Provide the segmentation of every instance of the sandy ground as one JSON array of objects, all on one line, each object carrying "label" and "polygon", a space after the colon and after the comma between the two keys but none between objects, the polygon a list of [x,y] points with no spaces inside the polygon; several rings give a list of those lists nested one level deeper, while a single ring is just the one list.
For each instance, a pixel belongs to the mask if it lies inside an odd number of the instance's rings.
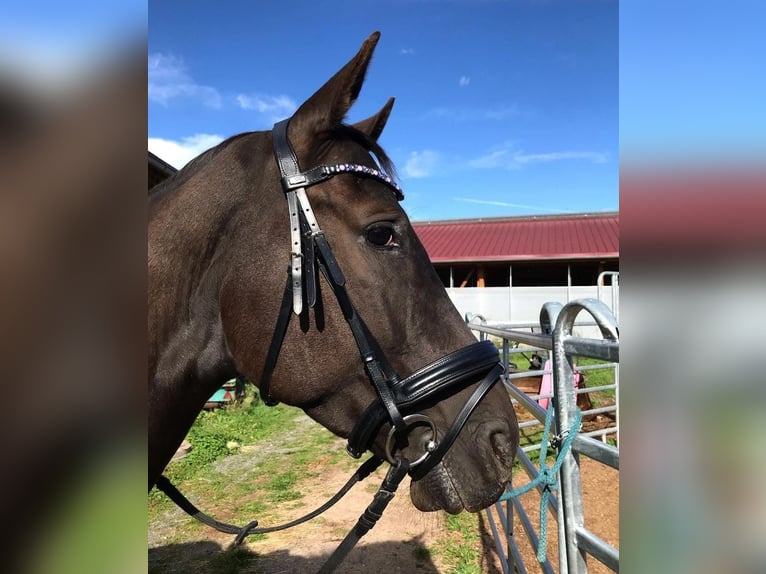
[{"label": "sandy ground", "polygon": [[[338,571],[351,574],[383,572],[398,573],[443,573],[451,571],[438,552],[449,539],[444,513],[421,513],[410,504],[407,479],[375,528],[365,536],[346,559]],[[339,504],[311,522],[286,531],[268,534],[264,539],[249,542],[244,546],[259,557],[242,560],[235,571],[243,573],[279,574],[316,572],[354,524],[360,514],[370,502],[384,472],[381,468],[376,474],[354,488]],[[232,537],[206,528],[200,536],[173,545],[166,542],[179,526],[190,520],[179,510],[175,509],[149,528],[149,563],[151,573],[197,572],[209,560],[230,544]],[[619,473],[583,457],[581,461],[585,525],[612,545],[619,546]],[[292,501],[275,510],[273,520],[281,522],[292,519],[321,504],[345,482],[350,474],[347,463],[324,467],[319,477],[303,482],[297,490],[306,494],[300,502]],[[486,514],[474,514],[477,530],[481,533],[481,572],[498,573],[502,571]],[[517,516],[514,521],[514,532],[529,572],[539,571],[533,551],[527,542]],[[539,497],[532,491],[521,498],[533,525],[538,528]],[[554,517],[549,517],[550,533],[547,552],[553,565],[557,568],[557,540]],[[590,572],[598,573],[611,571],[591,558],[588,562]]]}]

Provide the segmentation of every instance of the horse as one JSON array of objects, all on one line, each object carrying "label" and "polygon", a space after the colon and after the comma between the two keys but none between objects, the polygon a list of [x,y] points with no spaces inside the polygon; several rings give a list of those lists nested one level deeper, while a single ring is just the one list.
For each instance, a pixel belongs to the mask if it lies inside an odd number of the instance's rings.
[{"label": "horse", "polygon": [[448,297],[399,202],[403,198],[392,164],[378,142],[392,110],[393,97],[374,115],[351,125],[343,122],[359,94],[380,33],[368,36],[356,55],[273,131],[248,132],[233,136],[197,157],[150,193],[148,232],[148,367],[149,389],[148,438],[149,489],[154,486],[207,400],[223,381],[240,375],[254,382],[267,404],[279,402],[295,406],[336,435],[349,439],[348,452],[356,458],[367,451],[395,466],[407,463],[412,504],[421,511],[476,512],[494,503],[507,487],[520,437],[509,395],[497,381],[501,372],[496,348],[489,342],[477,342]]}]

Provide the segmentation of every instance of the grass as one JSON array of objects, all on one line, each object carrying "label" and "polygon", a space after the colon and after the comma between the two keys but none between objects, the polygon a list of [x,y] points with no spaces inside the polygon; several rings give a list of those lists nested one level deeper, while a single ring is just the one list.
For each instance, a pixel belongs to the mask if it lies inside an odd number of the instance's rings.
[{"label": "grass", "polygon": [[480,535],[478,531],[476,515],[463,512],[457,515],[446,514],[446,528],[449,534],[442,551],[450,569],[450,574],[481,574]]},{"label": "grass", "polygon": [[[615,372],[613,368],[606,368],[602,369],[589,370],[584,373],[586,378],[586,387],[599,387],[614,384],[615,380]],[[519,370],[525,370],[529,369],[530,363],[527,357],[531,357],[532,351],[523,351],[524,347],[520,347],[521,352],[511,352],[509,355],[509,361],[516,364]],[[599,406],[608,402],[613,402],[616,395],[615,390],[606,390],[591,394],[591,398],[595,406]],[[584,357],[573,357],[573,361],[576,365],[582,367],[609,363],[606,361]],[[494,342],[498,347],[502,359],[502,340],[498,339]]]},{"label": "grass", "polygon": [[[285,406],[266,407],[249,393],[243,403],[200,414],[187,437],[193,448],[185,458],[170,463],[165,474],[193,501],[210,514],[231,523],[243,524],[255,517],[265,525],[274,523],[277,517],[271,512],[286,504],[300,504],[299,481],[308,476],[320,476],[324,467],[345,461],[350,470],[359,464],[350,459],[329,432],[317,425],[301,429],[292,442],[284,439],[303,419],[296,410]],[[173,570],[180,564],[184,570],[224,574],[259,571],[259,554],[245,548],[212,550],[214,545],[206,541],[210,529],[192,520],[168,521],[166,512],[175,512],[173,503],[155,489],[149,496],[149,522],[163,529],[164,543],[150,552],[149,573],[159,574]],[[456,574],[479,574],[480,569],[476,515],[464,513],[458,516],[446,515],[447,531],[445,544],[419,544],[412,549],[413,555],[421,564],[441,560]],[[254,464],[249,454],[257,455],[259,450],[252,446],[265,443],[278,444],[282,451],[263,456]],[[216,471],[219,465],[240,464],[246,465],[237,469],[237,480],[230,480],[231,472]],[[251,542],[264,539],[269,535],[256,535],[249,538]],[[377,482],[364,485],[374,491],[377,487]],[[338,538],[345,537],[345,528],[338,532]]]},{"label": "grass", "polygon": [[[320,476],[323,468],[344,461],[350,470],[359,464],[345,455],[336,438],[318,425],[296,429],[304,420],[295,409],[283,406],[265,407],[250,393],[243,403],[200,414],[187,436],[193,447],[187,456],[170,464],[165,473],[179,489],[206,512],[230,523],[243,524],[255,517],[264,525],[273,524],[280,505],[302,505],[299,481],[309,476]],[[162,530],[163,544],[150,552],[149,573],[156,574],[171,571],[181,564],[184,570],[224,574],[259,571],[259,554],[247,549],[212,549],[214,545],[206,540],[210,529],[192,520],[168,520],[166,512],[175,512],[173,503],[155,489],[149,496],[149,522]],[[478,536],[475,515],[448,517],[449,524],[456,525],[449,533],[447,547],[419,544],[412,549],[413,555],[419,562],[428,563],[439,557],[454,565],[453,573],[480,572],[470,564],[478,564],[479,555],[474,546]],[[257,457],[257,444],[280,446],[279,452]],[[216,470],[219,465],[233,465],[237,468],[237,480],[231,480],[231,466],[225,472]],[[264,539],[269,535],[256,535],[247,539],[252,542]],[[341,539],[348,531],[344,528],[337,535]],[[366,488],[376,489],[377,484],[366,484]],[[288,437],[292,431],[295,437],[291,442]],[[252,462],[251,452],[259,460]]]},{"label": "grass", "polygon": [[425,561],[430,561],[432,557],[432,553],[429,549],[424,546],[417,546],[413,551],[413,555],[420,561],[427,562]]},{"label": "grass", "polygon": [[[615,383],[615,371],[612,367],[602,369],[585,371],[586,379],[586,387],[596,387],[600,386],[611,385]],[[604,399],[610,399],[614,401],[616,394],[614,389],[601,391],[592,395],[592,400],[594,400],[594,405],[598,402],[603,402]],[[580,366],[587,366],[608,363],[605,361],[584,357],[575,357],[574,362]]]},{"label": "grass", "polygon": [[[170,462],[164,474],[189,497],[211,505],[228,500],[245,498],[244,502],[237,505],[237,513],[244,517],[263,510],[270,503],[297,499],[301,495],[291,489],[301,475],[312,474],[310,464],[316,461],[323,449],[327,451],[323,460],[332,462],[341,456],[326,448],[335,441],[332,434],[320,427],[312,428],[290,454],[289,464],[280,456],[258,456],[258,450],[254,452],[253,458],[261,460],[243,469],[245,480],[230,484],[224,473],[215,472],[214,463],[228,456],[241,452],[243,447],[250,447],[266,441],[295,427],[298,410],[282,405],[267,407],[249,390],[243,403],[211,411],[202,411],[186,437],[193,447],[185,458]],[[174,505],[161,493],[155,489],[149,495],[149,520],[155,520]],[[258,500],[250,500],[253,483],[257,484]]]},{"label": "grass", "polygon": [[222,552],[214,554],[211,558],[208,565],[209,571],[218,574],[239,574],[254,560],[255,554],[244,548],[230,548]]},{"label": "grass", "polygon": [[290,489],[295,485],[298,480],[298,475],[294,470],[290,470],[285,473],[279,474],[268,480],[265,486],[269,493],[268,497],[271,502],[281,502],[298,499],[302,497],[301,493]]},{"label": "grass", "polygon": [[[591,388],[612,385],[615,381],[615,370],[611,368],[584,371],[586,387]],[[520,448],[540,444],[543,432],[543,426],[541,424],[520,429]],[[511,347],[509,357],[509,361],[515,364],[518,369],[522,371],[530,368],[529,360],[534,352],[522,346],[515,349]],[[607,405],[614,404],[616,394],[614,389],[589,393],[594,408]],[[609,363],[601,360],[584,357],[573,357],[573,362],[580,367],[590,366]],[[502,359],[502,338],[493,337],[493,341],[498,348],[498,352]],[[549,449],[546,457],[550,464],[555,458],[555,451]],[[539,451],[533,451],[529,455],[535,463],[539,457]],[[520,415],[519,421],[532,419],[533,417],[525,412],[524,415]],[[519,468],[518,460],[515,464],[515,471]],[[611,445],[615,439],[609,439]],[[546,358],[543,354],[543,364]]]}]

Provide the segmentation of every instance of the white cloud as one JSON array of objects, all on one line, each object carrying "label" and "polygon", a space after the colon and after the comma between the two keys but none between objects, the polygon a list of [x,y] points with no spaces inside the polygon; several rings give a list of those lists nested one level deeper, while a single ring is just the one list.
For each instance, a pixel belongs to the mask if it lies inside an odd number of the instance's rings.
[{"label": "white cloud", "polygon": [[199,84],[191,77],[183,60],[173,55],[158,53],[153,53],[148,56],[148,94],[149,100],[167,106],[171,99],[183,97],[201,100],[204,105],[216,109],[221,108],[222,99],[219,93],[215,88]]},{"label": "white cloud", "polygon": [[517,105],[507,105],[499,107],[486,109],[482,112],[483,118],[490,120],[500,120],[520,115]]},{"label": "white cloud", "polygon": [[245,110],[254,110],[264,115],[272,123],[279,121],[292,115],[298,107],[295,101],[288,96],[284,95],[272,96],[260,94],[239,94],[236,98],[240,107]]},{"label": "white cloud", "polygon": [[461,76],[459,80],[459,86],[461,87],[465,87],[469,85],[470,83],[470,78],[466,76]]},{"label": "white cloud", "polygon": [[160,138],[148,138],[148,149],[160,158],[174,167],[180,169],[192,159],[196,157],[206,150],[220,143],[225,138],[216,134],[196,134],[177,141]]},{"label": "white cloud", "polygon": [[530,154],[519,153],[514,156],[514,160],[518,163],[545,162],[567,160],[585,160],[594,163],[606,163],[607,157],[606,153],[587,151],[566,151],[560,152]]},{"label": "white cloud", "polygon": [[411,48],[402,48],[398,51],[400,55],[413,55],[415,54],[415,50]]},{"label": "white cloud", "polygon": [[404,167],[404,173],[407,177],[416,178],[422,178],[430,176],[435,170],[440,160],[440,155],[436,152],[432,150],[425,150],[421,151],[412,151],[408,157]]},{"label": "white cloud", "polygon": [[467,161],[469,167],[477,169],[502,168],[511,169],[519,169],[527,164],[563,161],[586,161],[597,164],[602,164],[608,162],[608,154],[600,152],[588,151],[571,151],[536,153],[528,153],[514,149],[511,144],[505,144],[504,146],[479,157]]},{"label": "white cloud", "polygon": [[439,107],[428,110],[423,117],[426,119],[435,118],[440,118],[458,121],[502,120],[519,115],[519,108],[514,104],[488,108],[461,108]]},{"label": "white cloud", "polygon": [[509,151],[505,149],[493,151],[485,155],[468,161],[468,166],[472,168],[481,169],[486,169],[506,166],[509,162]]}]

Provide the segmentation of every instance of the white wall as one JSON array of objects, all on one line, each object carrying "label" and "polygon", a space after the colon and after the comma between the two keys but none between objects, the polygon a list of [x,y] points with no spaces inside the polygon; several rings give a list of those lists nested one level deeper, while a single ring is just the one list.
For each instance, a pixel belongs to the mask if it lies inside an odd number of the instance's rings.
[{"label": "white wall", "polygon": [[[453,303],[464,318],[466,313],[480,314],[486,318],[488,324],[506,324],[539,323],[539,315],[544,302],[558,302],[563,305],[572,300],[583,298],[599,298],[598,288],[594,286],[555,286],[553,287],[496,287],[474,288],[446,288]],[[615,287],[615,301],[618,309],[614,309],[612,292],[613,286],[600,287],[600,298],[619,318],[619,287]],[[591,328],[578,334],[600,338],[598,330],[594,326],[590,334]],[[588,318],[581,316],[580,320],[588,322]]]}]

